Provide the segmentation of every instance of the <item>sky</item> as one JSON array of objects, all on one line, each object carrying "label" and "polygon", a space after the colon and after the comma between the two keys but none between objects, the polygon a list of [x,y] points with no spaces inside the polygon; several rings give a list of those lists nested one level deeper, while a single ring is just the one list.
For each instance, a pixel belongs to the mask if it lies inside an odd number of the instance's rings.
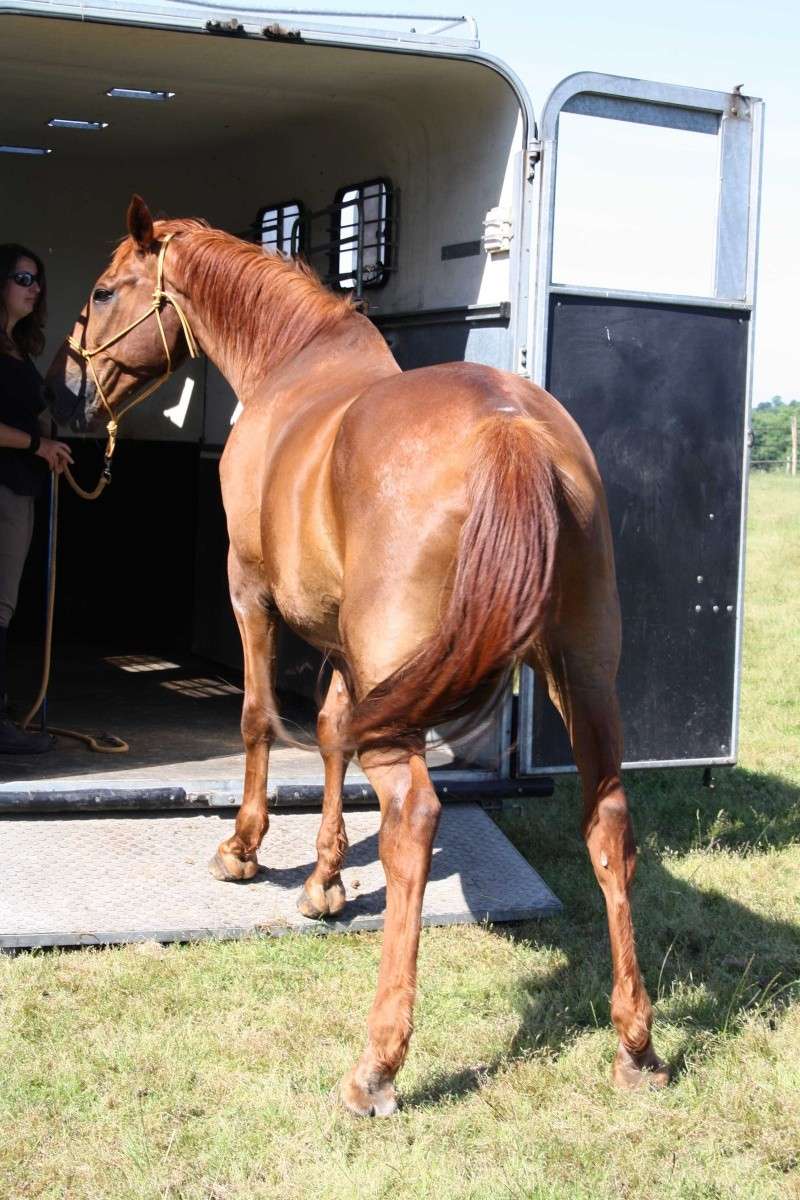
[{"label": "sky", "polygon": [[[800,15],[798,0],[761,0],[756,4],[733,0],[677,0],[657,5],[647,0],[570,0],[563,2],[508,0],[467,0],[463,10],[446,0],[404,0],[396,5],[359,0],[352,7],[366,13],[468,14],[477,20],[481,49],[509,64],[527,88],[537,117],[553,87],[565,77],[583,69],[728,92],[739,83],[746,94],[762,98],[766,105],[760,242],[756,307],[756,331],[753,404],[780,394],[785,400],[800,398]],[[659,234],[641,228],[633,240],[631,264],[656,281],[651,290],[660,290],[680,264],[670,263],[663,248],[671,242],[660,230],[688,233],[683,273],[676,279],[692,291],[702,291],[713,224],[714,163],[705,146],[712,138],[604,121],[606,145],[615,150],[613,171],[608,167],[612,157],[599,146],[591,157],[584,152],[579,167],[610,188],[623,160],[635,165],[639,178],[627,220],[637,211],[651,213]],[[602,263],[591,260],[598,238],[581,246],[577,234],[556,258],[557,271],[589,274],[582,282],[602,284]],[[321,2],[313,7],[344,10],[348,5]],[[560,149],[560,166],[567,170],[567,159]],[[376,17],[369,25],[388,25]],[[582,228],[575,212],[574,230]]]}]

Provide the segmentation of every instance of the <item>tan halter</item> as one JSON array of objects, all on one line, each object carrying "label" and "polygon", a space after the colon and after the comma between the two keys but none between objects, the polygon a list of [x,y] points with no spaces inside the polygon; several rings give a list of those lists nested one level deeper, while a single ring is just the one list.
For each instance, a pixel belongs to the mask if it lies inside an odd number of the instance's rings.
[{"label": "tan halter", "polygon": [[[174,296],[163,289],[163,273],[166,250],[174,234],[164,236],[159,253],[157,267],[157,280],[150,308],[141,316],[102,344],[90,350],[83,347],[72,335],[67,338],[69,348],[85,360],[91,372],[97,391],[109,417],[107,426],[108,442],[106,449],[102,476],[93,492],[87,494],[75,481],[68,469],[64,472],[74,490],[85,499],[95,499],[111,480],[111,460],[115,450],[118,427],[123,416],[160,387],[173,372],[171,356],[161,318],[161,309],[165,303],[171,304],[178,316],[185,338],[190,357],[198,357],[198,348],[188,320]],[[95,370],[93,358],[109,348],[150,317],[155,316],[163,344],[166,360],[166,371],[127,404],[116,417],[108,402]]]}]

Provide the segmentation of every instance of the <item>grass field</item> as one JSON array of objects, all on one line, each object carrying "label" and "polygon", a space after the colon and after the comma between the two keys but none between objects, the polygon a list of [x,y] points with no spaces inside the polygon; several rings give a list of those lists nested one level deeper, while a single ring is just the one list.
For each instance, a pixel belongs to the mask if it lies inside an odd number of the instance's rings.
[{"label": "grass field", "polygon": [[417,1031],[400,1082],[404,1108],[391,1122],[356,1122],[329,1100],[329,1092],[361,1047],[380,951],[380,935],[266,938],[223,944],[0,957],[0,1197],[177,1200],[436,1198],[555,1200],[670,1197],[691,1200],[800,1196],[800,486],[785,477],[760,476],[752,481],[740,765],[718,773],[715,791],[700,787],[701,770],[629,773],[627,780],[641,851],[634,901],[641,963],[656,1008],[655,1045],[674,1067],[674,1082],[665,1092],[619,1095],[608,1082],[615,1041],[609,1022],[610,965],[602,901],[577,832],[577,789],[570,780],[523,818],[504,822],[508,833],[565,902],[565,914],[540,924],[424,931],[422,936]]}]

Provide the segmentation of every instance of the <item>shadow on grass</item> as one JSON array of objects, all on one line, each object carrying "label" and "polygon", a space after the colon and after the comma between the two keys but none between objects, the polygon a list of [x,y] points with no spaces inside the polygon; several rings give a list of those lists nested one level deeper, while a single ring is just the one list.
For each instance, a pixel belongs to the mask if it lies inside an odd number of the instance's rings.
[{"label": "shadow on grass", "polygon": [[[652,1001],[661,1003],[662,1016],[684,1033],[669,1062],[675,1079],[719,1036],[734,1032],[748,1014],[757,1010],[773,1022],[800,987],[800,929],[791,922],[764,917],[710,885],[675,877],[665,865],[696,851],[726,850],[741,857],[800,841],[800,788],[778,777],[735,769],[719,773],[714,791],[701,787],[701,771],[629,772],[625,780],[641,850],[632,900],[640,964]],[[410,1105],[425,1106],[472,1093],[509,1064],[537,1053],[558,1054],[587,1030],[610,1028],[611,967],[605,907],[578,830],[580,803],[577,779],[560,782],[552,799],[536,802],[522,817],[501,819],[500,825],[524,856],[540,870],[564,903],[564,915],[547,921],[494,928],[495,935],[536,948],[558,948],[567,963],[547,976],[518,980],[514,989],[520,1024],[508,1049],[487,1065],[441,1074],[404,1099]],[[659,1050],[657,1013],[653,1039]]]}]

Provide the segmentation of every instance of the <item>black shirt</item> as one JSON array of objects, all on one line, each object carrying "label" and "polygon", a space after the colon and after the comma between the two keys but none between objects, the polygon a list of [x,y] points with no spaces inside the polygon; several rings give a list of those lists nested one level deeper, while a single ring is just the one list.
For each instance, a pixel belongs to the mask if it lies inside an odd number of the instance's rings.
[{"label": "black shirt", "polygon": [[[42,393],[43,382],[33,362],[29,359],[18,359],[11,355],[0,353],[0,422],[31,435],[39,432],[39,416],[46,407]],[[49,471],[46,461],[28,450],[0,447],[0,483],[19,495],[38,496],[44,489]]]}]

